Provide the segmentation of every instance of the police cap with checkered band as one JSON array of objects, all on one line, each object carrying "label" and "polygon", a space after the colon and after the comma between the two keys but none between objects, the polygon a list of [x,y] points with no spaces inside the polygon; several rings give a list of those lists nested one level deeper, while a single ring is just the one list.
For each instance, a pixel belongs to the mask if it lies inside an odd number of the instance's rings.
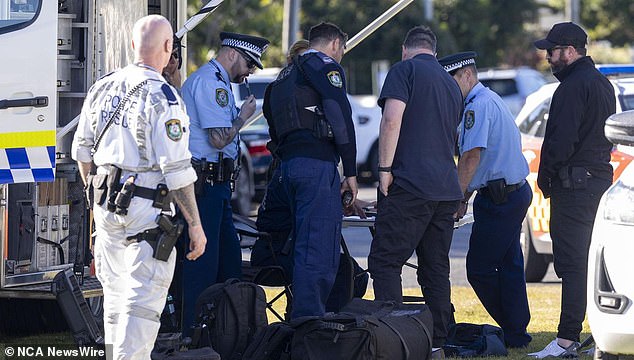
[{"label": "police cap with checkered band", "polygon": [[449,74],[454,75],[457,70],[466,66],[476,64],[475,59],[477,57],[477,53],[472,51],[468,51],[466,52],[462,52],[446,56],[438,60],[443,67]]},{"label": "police cap with checkered band", "polygon": [[220,35],[221,45],[238,49],[254,60],[257,66],[261,69],[263,68],[260,58],[270,43],[267,39],[255,36],[248,35],[228,32],[221,32]]}]

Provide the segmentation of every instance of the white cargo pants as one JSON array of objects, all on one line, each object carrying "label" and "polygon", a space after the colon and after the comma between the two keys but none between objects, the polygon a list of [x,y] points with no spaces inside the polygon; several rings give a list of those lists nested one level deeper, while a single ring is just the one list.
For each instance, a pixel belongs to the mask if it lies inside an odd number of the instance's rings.
[{"label": "white cargo pants", "polygon": [[104,310],[105,340],[106,344],[113,344],[113,359],[139,359],[148,360],[160,326],[160,315],[165,305],[167,293],[173,276],[177,251],[173,250],[167,262],[154,259],[152,247],[146,242],[128,243],[126,238],[157,226],[155,219],[160,210],[151,207],[152,201],[140,198],[133,198],[126,216],[116,215],[99,206],[94,205],[94,219],[96,227],[96,238],[94,251],[96,274],[102,285],[104,294]]}]

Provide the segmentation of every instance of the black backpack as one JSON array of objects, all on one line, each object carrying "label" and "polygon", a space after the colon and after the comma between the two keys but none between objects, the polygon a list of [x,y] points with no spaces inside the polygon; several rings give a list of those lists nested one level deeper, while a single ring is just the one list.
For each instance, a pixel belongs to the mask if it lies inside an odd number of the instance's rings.
[{"label": "black backpack", "polygon": [[258,331],[251,343],[244,353],[243,360],[290,360],[290,348],[293,335],[295,330],[291,326],[286,323],[281,322],[275,322]]},{"label": "black backpack", "polygon": [[249,282],[242,282],[236,279],[230,279],[223,283],[215,284],[204,290],[198,298],[195,305],[196,325],[193,332],[191,348],[210,346],[219,353],[223,360],[241,360],[245,350],[258,330],[267,326],[266,307],[266,296],[264,290],[256,284]]},{"label": "black backpack", "polygon": [[405,305],[388,302],[380,302],[357,299],[353,299],[340,313],[317,318],[296,319],[292,324],[296,329],[292,342],[292,359],[313,360],[417,360],[429,359],[431,355],[433,323],[430,311],[425,304]]}]

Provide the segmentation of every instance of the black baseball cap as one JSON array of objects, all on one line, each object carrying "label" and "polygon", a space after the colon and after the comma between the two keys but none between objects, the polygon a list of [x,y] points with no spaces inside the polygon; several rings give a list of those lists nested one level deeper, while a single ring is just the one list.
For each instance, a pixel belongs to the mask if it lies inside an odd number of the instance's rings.
[{"label": "black baseball cap", "polygon": [[587,43],[587,33],[578,25],[571,22],[562,22],[554,25],[545,39],[538,40],[533,43],[539,49],[545,50],[550,49],[556,46],[565,46],[569,45],[578,48],[583,48]]}]

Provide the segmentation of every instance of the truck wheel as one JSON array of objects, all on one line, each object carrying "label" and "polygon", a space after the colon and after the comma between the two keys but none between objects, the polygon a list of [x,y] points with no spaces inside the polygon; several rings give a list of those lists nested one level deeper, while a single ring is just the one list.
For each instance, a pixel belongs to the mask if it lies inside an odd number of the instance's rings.
[{"label": "truck wheel", "polygon": [[32,335],[50,332],[57,332],[67,330],[68,326],[56,300],[26,299],[0,298],[0,316],[2,320],[0,323],[0,334],[12,336],[21,335]]},{"label": "truck wheel", "polygon": [[549,262],[545,255],[537,253],[533,245],[532,238],[532,233],[528,221],[526,217],[522,225],[522,229],[520,237],[520,242],[523,254],[524,260],[525,277],[527,282],[540,282],[544,277],[548,269]]}]

